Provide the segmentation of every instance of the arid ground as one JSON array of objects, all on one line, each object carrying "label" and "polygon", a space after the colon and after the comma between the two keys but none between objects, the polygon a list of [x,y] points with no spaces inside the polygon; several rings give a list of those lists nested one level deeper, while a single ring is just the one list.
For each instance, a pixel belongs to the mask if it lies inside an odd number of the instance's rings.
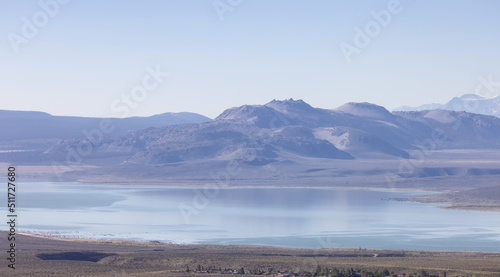
[{"label": "arid ground", "polygon": [[[243,267],[247,272],[273,272],[284,271],[303,274],[314,271],[317,266],[343,270],[352,268],[365,272],[387,270],[401,276],[423,272],[443,276],[444,271],[449,276],[500,276],[500,253],[470,252],[441,252],[407,251],[353,249],[322,249],[318,250],[277,248],[273,247],[249,246],[180,245],[146,242],[71,240],[42,238],[24,235],[16,235],[16,269],[7,268],[7,254],[4,250],[3,265],[0,269],[0,276],[206,276],[220,273],[219,268],[225,273],[224,269],[238,270]],[[0,232],[2,248],[6,248],[8,244],[6,232]],[[213,267],[212,273],[195,272],[198,265],[204,268]],[[188,267],[191,272],[185,272]]]}]

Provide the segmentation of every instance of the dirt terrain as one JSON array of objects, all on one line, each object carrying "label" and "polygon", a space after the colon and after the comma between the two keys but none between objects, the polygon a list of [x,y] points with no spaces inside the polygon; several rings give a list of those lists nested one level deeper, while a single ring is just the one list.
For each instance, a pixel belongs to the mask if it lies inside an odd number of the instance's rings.
[{"label": "dirt terrain", "polygon": [[[3,251],[5,257],[0,272],[0,276],[204,276],[230,272],[225,270],[237,270],[243,267],[248,274],[261,271],[265,273],[283,271],[305,275],[309,272],[313,272],[317,266],[343,270],[352,268],[365,272],[371,272],[387,270],[401,276],[423,272],[441,276],[446,271],[448,276],[500,276],[500,253],[470,252],[439,252],[350,249],[294,249],[254,246],[175,245],[154,242],[102,241],[51,239],[17,234],[16,239],[16,269],[7,268],[7,253]],[[2,250],[8,246],[7,233],[0,231]],[[204,272],[195,272],[198,265],[204,268]],[[209,266],[213,269],[210,274],[205,271]],[[190,271],[186,272],[187,267]]]}]

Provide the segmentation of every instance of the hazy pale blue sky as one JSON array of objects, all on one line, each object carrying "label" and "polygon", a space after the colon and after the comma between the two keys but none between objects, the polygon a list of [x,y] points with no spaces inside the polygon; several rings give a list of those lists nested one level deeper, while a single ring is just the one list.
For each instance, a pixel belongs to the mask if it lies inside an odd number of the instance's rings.
[{"label": "hazy pale blue sky", "polygon": [[[0,0],[0,77],[1,109],[45,111],[57,115],[99,116],[122,117],[112,105],[124,105],[121,95],[130,95],[133,88],[148,74],[145,68],[158,66],[171,75],[141,101],[137,101],[127,114],[144,116],[166,112],[191,111],[214,117],[229,107],[245,104],[263,104],[273,99],[298,98],[320,108],[334,108],[348,102],[371,102],[391,109],[403,105],[417,105],[433,102],[445,102],[455,96],[473,92],[477,86],[479,77],[491,75],[500,82],[500,1],[492,0],[427,0],[400,0],[400,12],[392,15],[389,23],[380,30],[360,52],[352,55],[349,64],[340,49],[341,42],[354,45],[355,28],[364,29],[374,18],[371,11],[387,10],[389,0],[336,1],[332,0],[243,0],[220,19],[211,0],[170,0],[116,1],[74,0],[58,5],[58,10],[24,43],[17,45],[17,54],[11,42],[13,35],[22,36],[27,21],[43,20],[41,3],[48,3],[55,0],[28,1]],[[216,0],[225,3],[229,0]]]}]

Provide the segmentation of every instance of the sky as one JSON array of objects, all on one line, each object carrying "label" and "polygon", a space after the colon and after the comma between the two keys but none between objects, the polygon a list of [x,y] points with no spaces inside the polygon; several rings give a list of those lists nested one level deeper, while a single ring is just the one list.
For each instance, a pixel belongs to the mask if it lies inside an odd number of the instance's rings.
[{"label": "sky", "polygon": [[73,0],[40,0],[36,1],[0,0],[0,109],[44,111],[54,115],[101,117],[147,116],[167,112],[195,112],[213,118],[228,108],[248,104],[264,104],[274,99],[302,99],[315,107],[332,109],[348,102],[370,102],[391,109],[404,105],[413,106],[430,103],[444,103],[456,96],[474,92],[484,78],[500,82],[500,1],[492,0],[427,0],[348,0],[164,0],[121,1]]}]

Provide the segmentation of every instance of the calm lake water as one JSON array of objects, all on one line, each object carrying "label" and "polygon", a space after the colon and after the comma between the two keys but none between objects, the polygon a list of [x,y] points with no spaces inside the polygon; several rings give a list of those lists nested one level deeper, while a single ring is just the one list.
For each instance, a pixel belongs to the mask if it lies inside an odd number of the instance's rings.
[{"label": "calm lake water", "polygon": [[[439,209],[438,205],[406,202],[388,201],[388,198],[411,197],[419,193],[414,192],[330,189],[248,188],[203,189],[144,186],[93,185],[69,183],[19,183],[17,192],[18,210],[18,230],[75,238],[121,239],[147,241],[156,240],[164,242],[226,244],[267,245],[300,248],[361,248],[383,249],[500,251],[500,213],[461,211]],[[6,219],[6,209],[2,209],[2,217]],[[1,205],[6,208],[6,200],[2,198]]]}]

